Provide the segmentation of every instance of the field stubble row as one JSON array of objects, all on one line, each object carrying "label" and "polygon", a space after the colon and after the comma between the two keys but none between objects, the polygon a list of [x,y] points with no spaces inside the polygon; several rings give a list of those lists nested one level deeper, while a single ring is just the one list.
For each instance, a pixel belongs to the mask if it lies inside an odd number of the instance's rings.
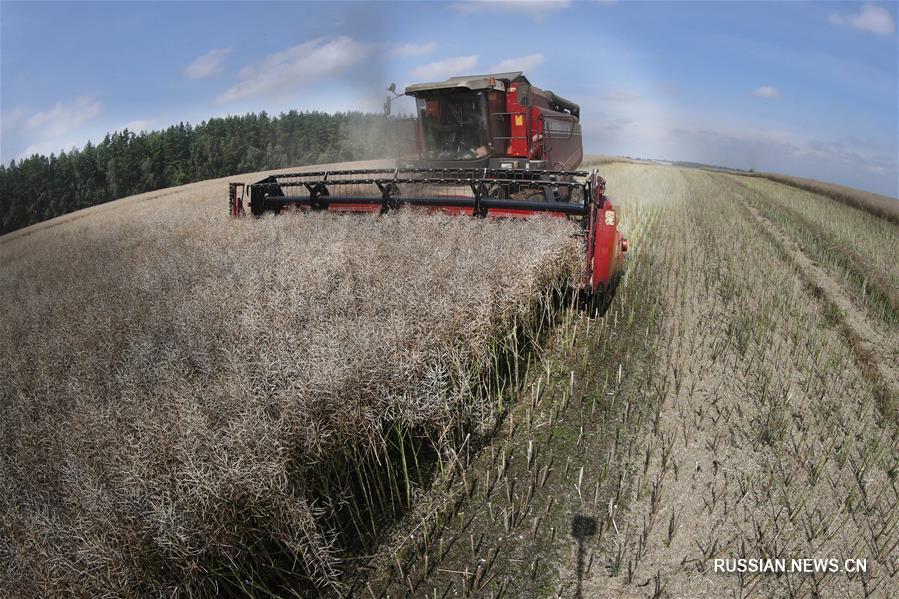
[{"label": "field stubble row", "polygon": [[[667,264],[668,279],[663,286],[665,317],[655,378],[663,390],[658,427],[644,440],[646,452],[624,530],[607,552],[625,554],[628,577],[595,575],[585,586],[591,596],[637,595],[634,583],[656,589],[655,595],[690,596],[750,595],[755,596],[888,595],[897,578],[897,476],[899,468],[894,420],[881,414],[876,385],[861,368],[853,348],[840,331],[839,317],[824,298],[815,298],[778,243],[755,220],[746,207],[759,201],[756,194],[729,186],[726,175],[687,170],[662,169],[639,176],[659,179],[657,198],[671,203],[659,258]],[[868,559],[868,575],[723,575],[710,572],[714,557],[774,557],[819,556]],[[859,223],[857,234],[865,238],[878,236],[878,223]],[[817,201],[844,207],[820,196]],[[779,195],[771,194],[766,201],[777,202]],[[619,183],[611,170],[610,185]]]},{"label": "field stubble row", "polygon": [[[664,225],[664,209],[648,203],[626,206],[624,228],[634,248],[612,306],[602,318],[568,305],[557,314],[542,351],[533,355],[522,370],[523,385],[511,388],[515,395],[494,442],[475,456],[470,466],[437,489],[415,523],[397,533],[398,543],[392,550],[400,559],[381,557],[361,584],[376,596],[496,596],[515,597],[574,595],[582,578],[607,566],[598,549],[615,531],[626,508],[634,462],[640,460],[639,440],[653,421],[655,390],[645,385],[653,363],[655,330],[662,312],[656,287],[664,275],[656,254],[658,232]],[[581,574],[565,571],[571,563]]]},{"label": "field stubble row", "polygon": [[[882,415],[875,382],[860,366],[856,352],[841,331],[839,313],[822,297],[814,296],[775,238],[756,222],[748,207],[764,209],[783,198],[736,185],[724,174],[644,165],[608,164],[601,167],[611,193],[623,202],[624,223],[635,248],[618,296],[603,320],[570,311],[560,315],[552,348],[529,367],[526,386],[505,421],[499,438],[456,482],[456,493],[447,508],[430,512],[435,522],[418,527],[411,555],[369,577],[370,589],[387,589],[391,595],[544,596],[624,597],[639,596],[888,596],[897,579],[899,453],[894,421]],[[868,559],[867,575],[723,575],[710,571],[716,557],[821,557]],[[880,235],[878,224],[863,219],[856,234],[868,240]],[[882,257],[883,250],[874,243],[862,246]]]}]

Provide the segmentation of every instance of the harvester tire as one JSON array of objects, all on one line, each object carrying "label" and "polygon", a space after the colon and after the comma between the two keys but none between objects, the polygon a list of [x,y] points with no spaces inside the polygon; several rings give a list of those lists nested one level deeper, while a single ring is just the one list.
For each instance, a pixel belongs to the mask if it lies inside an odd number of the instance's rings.
[{"label": "harvester tire", "polygon": [[621,277],[621,272],[615,274],[610,283],[602,287],[593,293],[583,293],[581,297],[581,303],[584,310],[592,317],[603,317],[607,312],[611,305],[617,290]]}]

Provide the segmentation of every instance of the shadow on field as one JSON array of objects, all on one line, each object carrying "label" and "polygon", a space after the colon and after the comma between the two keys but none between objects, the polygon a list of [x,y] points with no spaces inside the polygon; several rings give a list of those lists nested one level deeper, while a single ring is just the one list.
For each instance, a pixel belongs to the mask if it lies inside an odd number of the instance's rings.
[{"label": "shadow on field", "polygon": [[[387,421],[377,445],[368,451],[352,448],[331,457],[326,466],[310,472],[299,463],[292,468],[302,479],[307,501],[321,508],[320,518],[333,533],[333,545],[343,562],[345,588],[350,595],[365,593],[367,576],[379,570],[386,574],[388,582],[403,584],[408,567],[418,556],[415,551],[403,552],[382,545],[424,494],[441,478],[453,480],[463,475],[471,461],[498,433],[512,404],[526,384],[528,364],[533,362],[535,352],[546,343],[560,313],[578,306],[578,293],[557,288],[536,301],[529,318],[517,323],[509,334],[496,338],[486,361],[476,366],[475,381],[452,381],[450,387],[485,399],[474,403],[496,406],[487,429],[481,420],[484,414],[472,414],[458,426],[445,431],[404,426]],[[306,572],[299,571],[290,553],[270,542],[256,553],[263,559],[250,560],[224,579],[227,591],[239,595],[244,588],[227,582],[250,578],[268,594],[279,595],[293,591],[309,597],[330,595],[335,589],[317,585]]]},{"label": "shadow on field", "polygon": [[582,597],[582,586],[585,564],[585,542],[587,538],[595,535],[597,530],[597,520],[577,513],[572,520],[571,527],[571,536],[576,540],[578,545],[576,567],[577,584],[575,596],[579,599]]},{"label": "shadow on field", "polygon": [[[503,407],[490,431],[477,437],[470,435],[470,429],[457,431],[450,445],[454,448],[464,448],[464,456],[452,464],[440,463],[441,457],[432,444],[427,449],[430,461],[420,483],[422,489],[428,489],[443,470],[453,481],[466,479],[465,472],[482,451],[498,437],[512,407],[520,398],[528,380],[528,366],[540,348],[544,349],[560,315],[571,310],[590,311],[595,318],[604,315],[613,301],[620,279],[616,278],[600,297],[590,298],[569,287],[558,288],[535,307],[532,320],[518,325],[514,334],[507,337],[506,344],[494,354],[498,357],[490,367],[484,369],[485,383],[478,391],[485,396],[503,396]],[[355,538],[359,544],[353,552],[364,566],[353,576],[349,595],[367,592],[374,578],[379,579],[374,586],[375,593],[389,596],[391,587],[402,588],[404,592],[424,581],[417,575],[413,580],[408,578],[421,556],[421,546],[414,544],[398,549],[395,558],[386,559],[396,547],[376,547],[382,536],[368,535]],[[577,513],[571,522],[571,536],[578,541],[577,563],[578,597],[582,596],[580,586],[586,567],[586,544],[589,538],[597,534],[597,519]],[[476,494],[476,489],[486,485],[482,491],[490,494],[498,479],[492,483],[470,480],[464,483],[465,493],[449,504],[456,507]],[[403,503],[402,509],[391,514],[389,508],[373,516],[380,519],[380,526],[387,527],[397,523],[412,505]],[[447,555],[458,540],[464,536],[460,533],[448,538],[445,546],[441,545],[438,561]],[[425,538],[437,538],[445,532],[434,528],[424,532]],[[381,556],[369,561],[362,549],[366,544],[369,552],[381,552]],[[346,520],[339,524],[346,533],[352,521]],[[420,439],[405,446],[423,448]],[[483,533],[477,547],[485,540]]]}]

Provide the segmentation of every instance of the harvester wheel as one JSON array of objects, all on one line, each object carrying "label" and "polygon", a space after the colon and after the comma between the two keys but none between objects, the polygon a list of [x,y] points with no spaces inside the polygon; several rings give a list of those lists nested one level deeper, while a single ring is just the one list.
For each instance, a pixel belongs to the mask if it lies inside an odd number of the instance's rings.
[{"label": "harvester wheel", "polygon": [[588,315],[592,317],[603,317],[607,312],[615,296],[621,277],[621,272],[615,274],[610,283],[593,293],[589,293],[582,292],[581,299],[582,308],[587,311]]},{"label": "harvester wheel", "polygon": [[513,199],[528,201],[541,201],[545,200],[545,194],[542,190],[530,188],[525,190],[514,193],[512,196]]},{"label": "harvester wheel", "polygon": [[505,198],[505,189],[500,185],[495,183],[490,185],[487,192],[487,197],[495,199]]}]

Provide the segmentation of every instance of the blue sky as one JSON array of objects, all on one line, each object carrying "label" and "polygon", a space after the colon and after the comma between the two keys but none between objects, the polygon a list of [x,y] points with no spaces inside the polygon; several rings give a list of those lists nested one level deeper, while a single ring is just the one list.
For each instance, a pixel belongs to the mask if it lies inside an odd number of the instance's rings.
[{"label": "blue sky", "polygon": [[523,68],[531,81],[580,103],[587,152],[695,161],[808,176],[897,196],[898,79],[897,74],[897,3],[642,2],[256,3],[229,2],[165,3],[25,3],[4,1],[0,3],[0,160],[5,163],[36,151],[46,154],[101,139],[107,131],[124,128],[158,129],[180,121],[198,122],[213,116],[265,110],[272,114],[291,109],[380,110],[387,82],[400,85],[498,69]]}]

